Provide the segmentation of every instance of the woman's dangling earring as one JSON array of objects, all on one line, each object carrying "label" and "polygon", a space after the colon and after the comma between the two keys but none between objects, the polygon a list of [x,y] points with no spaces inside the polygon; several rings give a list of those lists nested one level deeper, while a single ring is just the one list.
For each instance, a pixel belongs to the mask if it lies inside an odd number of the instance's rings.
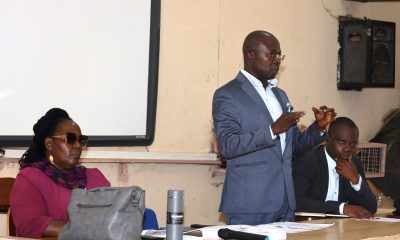
[{"label": "woman's dangling earring", "polygon": [[46,155],[47,153],[49,154],[47,158],[48,158],[49,162],[53,165],[54,165],[53,148],[52,139],[50,138],[48,139],[45,140]]}]

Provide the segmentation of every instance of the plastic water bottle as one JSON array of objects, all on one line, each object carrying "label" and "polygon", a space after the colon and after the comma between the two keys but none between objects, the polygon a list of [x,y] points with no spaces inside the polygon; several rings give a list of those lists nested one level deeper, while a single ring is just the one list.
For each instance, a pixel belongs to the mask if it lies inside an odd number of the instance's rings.
[{"label": "plastic water bottle", "polygon": [[183,240],[183,233],[184,211],[184,190],[168,190],[167,209],[167,221],[166,234],[167,240]]}]

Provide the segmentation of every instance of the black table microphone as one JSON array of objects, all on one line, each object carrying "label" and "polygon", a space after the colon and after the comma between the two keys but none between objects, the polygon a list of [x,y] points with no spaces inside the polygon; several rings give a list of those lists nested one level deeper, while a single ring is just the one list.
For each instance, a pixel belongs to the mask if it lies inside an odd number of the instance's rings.
[{"label": "black table microphone", "polygon": [[235,231],[227,228],[223,228],[223,229],[218,230],[218,236],[223,239],[227,239],[246,240],[269,240],[269,237],[264,235],[255,234],[242,232],[240,231]]}]

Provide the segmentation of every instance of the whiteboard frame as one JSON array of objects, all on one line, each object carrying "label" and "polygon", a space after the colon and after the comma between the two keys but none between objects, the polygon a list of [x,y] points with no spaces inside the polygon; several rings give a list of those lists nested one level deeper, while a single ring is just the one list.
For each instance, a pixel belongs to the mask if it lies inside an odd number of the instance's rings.
[{"label": "whiteboard frame", "polygon": [[[153,143],[155,134],[156,110],[158,83],[159,59],[160,37],[160,26],[161,4],[161,0],[151,0],[150,32],[149,56],[148,71],[148,84],[146,130],[146,134],[138,136],[134,135],[127,135],[121,136],[117,135],[97,136],[89,136],[89,146],[93,147],[98,146],[148,146]],[[29,146],[32,142],[33,135],[0,135],[0,147],[24,147]]]}]

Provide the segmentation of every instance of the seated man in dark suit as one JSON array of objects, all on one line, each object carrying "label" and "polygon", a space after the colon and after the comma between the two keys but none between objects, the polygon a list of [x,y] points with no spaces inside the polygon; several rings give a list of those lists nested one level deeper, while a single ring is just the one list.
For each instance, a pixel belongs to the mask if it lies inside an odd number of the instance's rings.
[{"label": "seated man in dark suit", "polygon": [[377,209],[377,203],[375,195],[372,193],[365,178],[364,171],[359,160],[353,158],[357,147],[359,132],[357,127],[351,119],[344,117],[339,117],[330,124],[326,144],[318,147],[297,158],[293,163],[293,176],[296,198],[297,207],[296,211],[301,212],[314,212],[321,213],[342,214],[357,218],[372,218]]}]

